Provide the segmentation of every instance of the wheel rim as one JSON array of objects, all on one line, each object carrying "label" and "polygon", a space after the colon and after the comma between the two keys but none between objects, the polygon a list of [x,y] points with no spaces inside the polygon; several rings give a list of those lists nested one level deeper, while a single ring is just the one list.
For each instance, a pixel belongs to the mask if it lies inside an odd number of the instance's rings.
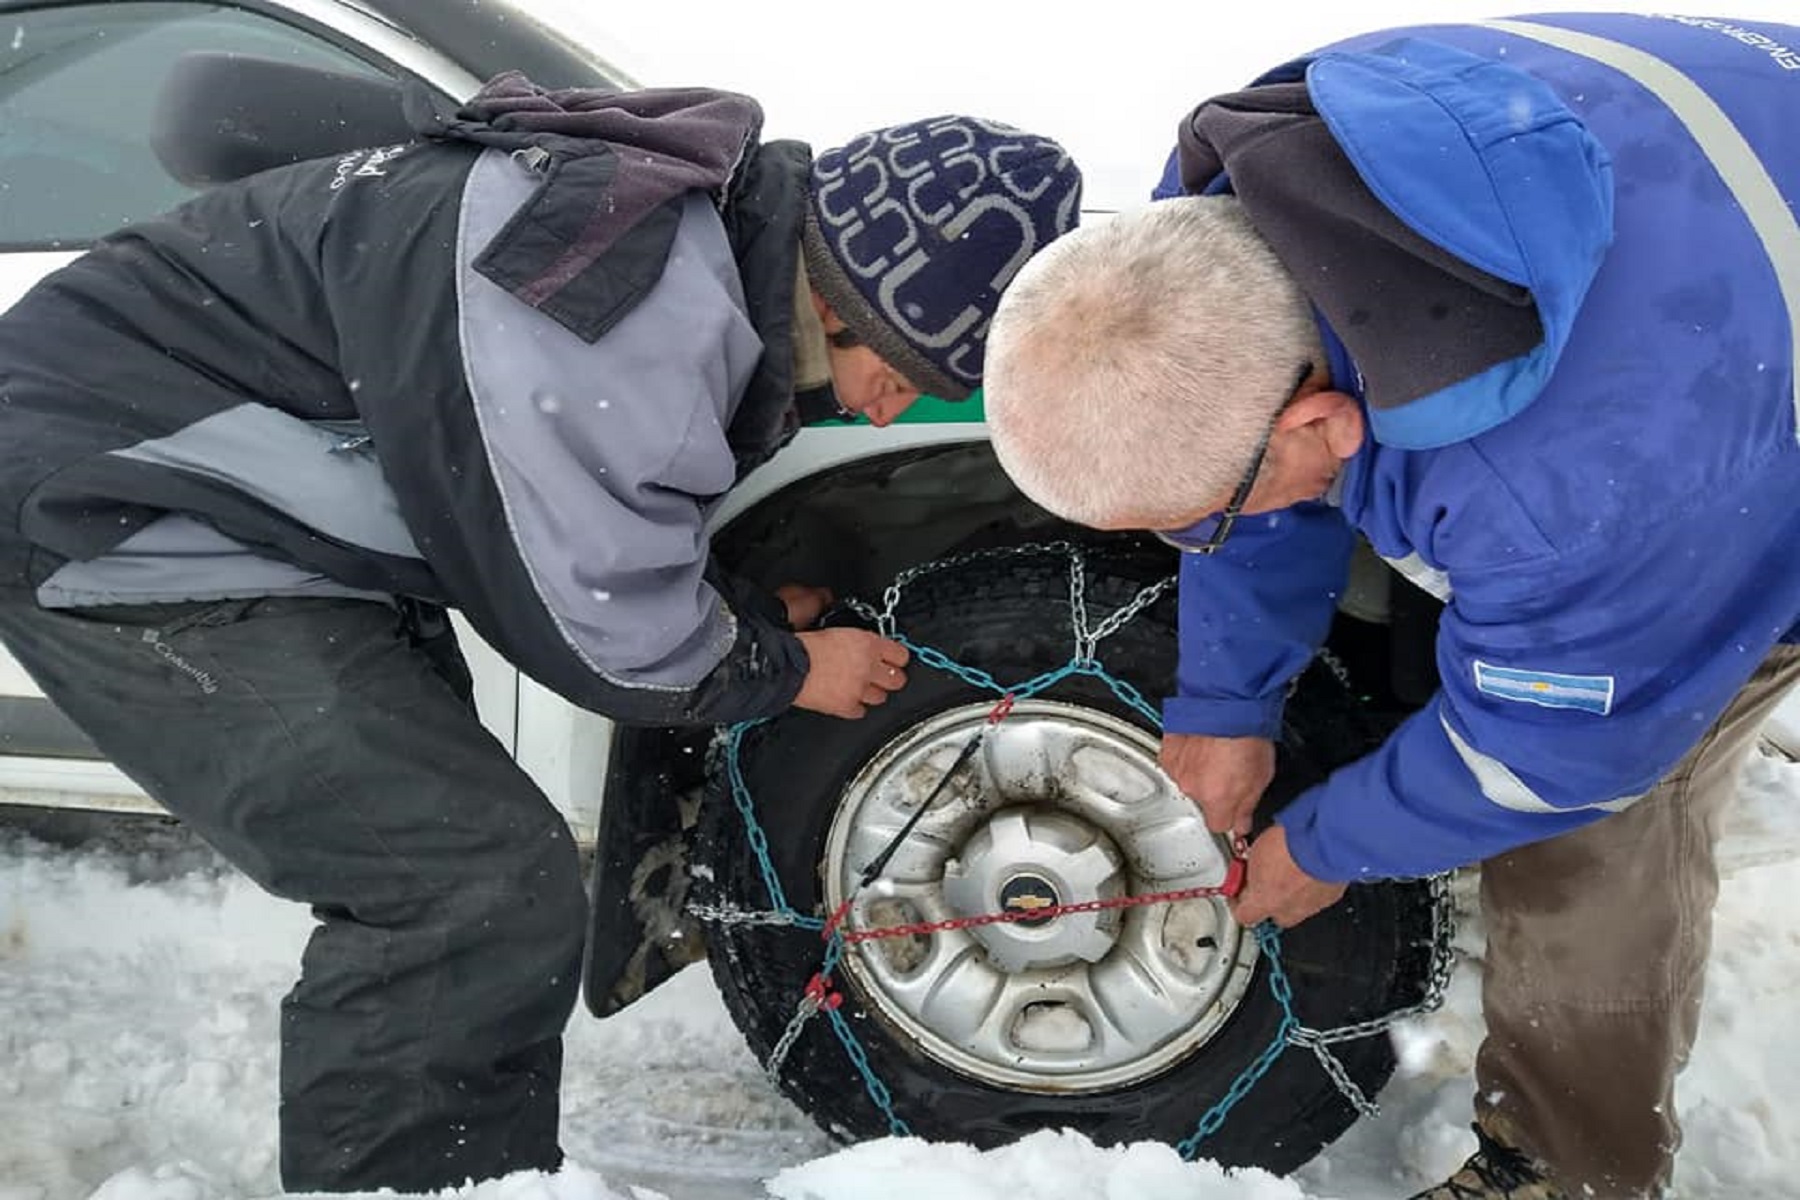
[{"label": "wheel rim", "polygon": [[[1220,899],[1204,898],[865,941],[846,954],[843,968],[874,1008],[925,1054],[967,1075],[1010,1089],[1067,1094],[1127,1087],[1168,1069],[1211,1040],[1235,1012],[1254,974],[1257,948]],[[1031,699],[1017,704],[900,845],[876,883],[858,893],[847,920],[855,928],[892,926],[1215,885],[1224,878],[1230,847],[1206,830],[1197,809],[1157,768],[1157,740],[1136,726],[1091,708]],[[828,910],[836,912],[868,866],[927,798],[992,710],[978,703],[944,712],[908,729],[880,750],[847,787],[828,834],[823,866]]]}]

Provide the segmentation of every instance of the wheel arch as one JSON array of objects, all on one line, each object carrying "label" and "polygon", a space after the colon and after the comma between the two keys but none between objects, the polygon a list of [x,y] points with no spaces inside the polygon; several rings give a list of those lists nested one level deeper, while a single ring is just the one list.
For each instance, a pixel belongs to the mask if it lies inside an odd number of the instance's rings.
[{"label": "wheel arch", "polygon": [[[880,604],[885,587],[904,570],[959,552],[1062,540],[1087,547],[1115,571],[1147,583],[1176,569],[1178,554],[1146,534],[1096,532],[1056,518],[1024,497],[1005,475],[977,424],[952,432],[943,426],[877,431],[864,427],[808,428],[793,446],[732,492],[714,519],[714,551],[730,570],[770,589],[791,582],[828,586],[838,595]],[[619,939],[615,922],[607,916],[617,898],[600,884],[626,876],[647,845],[679,833],[684,807],[690,822],[700,801],[711,731],[614,725],[599,821],[603,861],[595,876],[595,917],[591,924],[583,994],[592,1013],[609,1015],[664,979],[693,947],[670,942],[650,948],[662,966],[630,961],[639,945]],[[1359,678],[1373,682],[1383,702],[1416,707],[1437,685],[1431,650],[1439,605],[1420,593],[1394,605],[1393,626],[1343,621],[1337,644]]]},{"label": "wheel arch", "polygon": [[[1175,554],[1143,534],[1094,531],[1056,517],[1024,496],[1002,470],[989,443],[976,433],[918,441],[885,451],[813,461],[805,471],[772,481],[745,480],[746,499],[722,516],[713,538],[714,552],[729,569],[751,581],[770,588],[792,582],[831,587],[838,595],[878,600],[884,585],[902,570],[963,551],[1037,542],[1072,541],[1127,558],[1144,558],[1162,573],[1174,568]],[[808,431],[802,435],[863,433],[867,430]]]},{"label": "wheel arch", "polygon": [[[713,551],[728,569],[765,588],[794,583],[828,586],[840,597],[856,597],[878,604],[888,583],[904,569],[964,550],[1062,540],[1103,547],[1110,561],[1128,564],[1147,581],[1174,568],[1175,553],[1149,537],[1087,530],[1056,518],[1024,497],[1002,471],[979,425],[876,429],[864,426],[806,429],[796,443],[731,492],[714,520]],[[684,806],[690,821],[703,787],[710,731],[617,724],[612,727],[598,821],[599,836],[583,993],[589,1011],[603,1017],[628,1004],[680,967],[686,949],[679,941],[624,937],[624,908],[643,899],[627,896],[634,863],[661,840],[679,835]]]}]

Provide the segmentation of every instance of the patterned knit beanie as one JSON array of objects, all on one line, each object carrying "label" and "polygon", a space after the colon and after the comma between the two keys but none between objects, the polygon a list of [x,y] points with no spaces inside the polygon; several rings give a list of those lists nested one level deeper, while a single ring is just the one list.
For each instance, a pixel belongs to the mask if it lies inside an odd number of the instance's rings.
[{"label": "patterned knit beanie", "polygon": [[1001,293],[1028,257],[1077,224],[1081,186],[1080,171],[1058,143],[1002,124],[967,116],[948,115],[869,132],[815,158],[802,247],[811,283],[855,335],[920,389],[948,400],[965,400],[981,383],[984,342]]}]

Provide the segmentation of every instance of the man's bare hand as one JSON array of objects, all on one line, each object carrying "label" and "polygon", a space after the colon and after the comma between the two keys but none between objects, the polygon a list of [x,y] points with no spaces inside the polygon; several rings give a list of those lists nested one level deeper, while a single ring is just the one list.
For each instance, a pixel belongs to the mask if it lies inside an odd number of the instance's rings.
[{"label": "man's bare hand", "polygon": [[1261,738],[1230,738],[1199,735],[1166,734],[1163,739],[1160,758],[1162,769],[1183,793],[1200,806],[1209,831],[1248,836],[1255,807],[1275,775],[1275,753],[1272,741]]},{"label": "man's bare hand", "polygon": [[883,704],[890,693],[906,683],[905,667],[910,655],[905,646],[871,632],[853,628],[833,628],[797,634],[810,659],[808,673],[793,706],[851,720],[864,716],[869,706]]},{"label": "man's bare hand", "polygon": [[797,630],[811,629],[830,605],[835,597],[829,588],[795,584],[788,584],[776,589],[775,594],[785,607],[790,628]]},{"label": "man's bare hand", "polygon": [[1335,903],[1343,896],[1347,885],[1317,880],[1298,867],[1289,853],[1284,828],[1275,824],[1256,839],[1249,852],[1246,886],[1232,903],[1233,914],[1241,925],[1250,927],[1270,918],[1283,928],[1295,926]]}]

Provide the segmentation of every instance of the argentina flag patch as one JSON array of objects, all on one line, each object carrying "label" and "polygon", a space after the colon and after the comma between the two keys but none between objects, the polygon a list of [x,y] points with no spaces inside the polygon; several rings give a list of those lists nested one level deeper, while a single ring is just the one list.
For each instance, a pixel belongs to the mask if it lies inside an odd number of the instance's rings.
[{"label": "argentina flag patch", "polygon": [[1545,707],[1583,710],[1605,716],[1611,712],[1616,677],[1609,675],[1581,675],[1525,670],[1496,666],[1476,659],[1473,665],[1476,687],[1481,692],[1501,699],[1533,704]]}]

